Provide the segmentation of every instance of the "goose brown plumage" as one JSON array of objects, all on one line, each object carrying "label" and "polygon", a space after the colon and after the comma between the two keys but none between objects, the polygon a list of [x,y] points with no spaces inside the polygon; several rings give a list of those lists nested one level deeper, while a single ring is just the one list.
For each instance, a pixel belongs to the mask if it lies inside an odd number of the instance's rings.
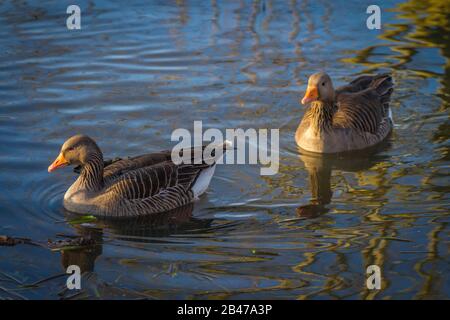
[{"label": "goose brown plumage", "polygon": [[[211,154],[211,161],[191,161],[192,164],[175,164],[171,159],[171,151],[165,151],[118,160],[106,166],[100,149],[93,139],[84,135],[75,135],[64,143],[56,160],[49,167],[47,171],[51,172],[60,167],[68,165],[81,166],[80,175],[67,191],[64,196],[64,207],[71,212],[111,217],[124,217],[139,216],[164,212],[180,207],[192,202],[206,190],[215,169],[215,161],[221,157],[223,153],[217,152],[217,158],[214,148]],[[217,148],[226,150],[230,143],[226,142]],[[198,157],[193,147],[190,151],[193,157]],[[183,149],[184,153],[189,149]]]},{"label": "goose brown plumage", "polygon": [[374,76],[361,76],[351,82],[347,85],[334,90],[331,79],[326,73],[320,72],[310,76],[306,93],[301,102],[309,105],[296,132],[295,138],[298,146],[307,151],[322,153],[335,153],[363,149],[374,145],[384,140],[392,130],[393,126],[392,114],[388,104],[393,90],[393,84],[391,76],[387,74],[382,74]]}]

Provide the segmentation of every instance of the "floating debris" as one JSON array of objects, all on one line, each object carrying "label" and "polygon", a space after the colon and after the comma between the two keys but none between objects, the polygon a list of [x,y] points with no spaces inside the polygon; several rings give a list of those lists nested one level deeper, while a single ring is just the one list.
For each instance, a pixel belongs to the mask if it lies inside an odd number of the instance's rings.
[{"label": "floating debris", "polygon": [[96,245],[97,243],[94,239],[90,238],[80,237],[79,238],[75,238],[62,240],[51,241],[53,240],[49,239],[47,244],[49,248],[53,251],[68,250],[73,250],[80,249],[85,247],[92,246]]},{"label": "floating debris", "polygon": [[0,235],[0,246],[14,246],[16,245],[21,244],[40,245],[27,238],[11,237],[4,235]]},{"label": "floating debris", "polygon": [[81,216],[68,221],[69,224],[74,225],[82,225],[91,223],[95,221],[97,221],[96,217],[91,215],[83,215],[85,216]]},{"label": "floating debris", "polygon": [[88,237],[70,236],[70,239],[58,240],[54,241],[50,239],[46,243],[42,244],[37,242],[32,241],[31,239],[27,238],[12,237],[4,235],[0,235],[0,246],[14,246],[20,244],[25,244],[43,247],[48,248],[53,251],[66,250],[74,250],[96,245],[99,243],[92,238]]}]

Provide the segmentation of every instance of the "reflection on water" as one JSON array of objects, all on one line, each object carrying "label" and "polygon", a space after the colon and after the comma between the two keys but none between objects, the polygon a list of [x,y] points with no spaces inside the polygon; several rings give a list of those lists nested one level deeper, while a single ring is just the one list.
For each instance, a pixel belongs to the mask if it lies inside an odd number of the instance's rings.
[{"label": "reflection on water", "polygon": [[[103,219],[94,225],[88,223],[76,224],[74,227],[76,235],[83,238],[94,240],[97,245],[93,246],[96,250],[91,250],[92,248],[85,250],[62,250],[62,264],[65,269],[72,264],[78,265],[83,272],[94,271],[94,260],[102,253],[101,246],[103,239],[103,230],[108,229],[112,232],[117,235],[117,239],[138,242],[151,242],[152,238],[159,237],[163,238],[184,231],[193,231],[197,229],[208,228],[210,220],[192,218],[193,204],[165,213],[147,217],[143,217],[136,219],[121,219],[117,220],[111,219]],[[74,216],[68,212],[68,217]]]},{"label": "reflection on water", "polygon": [[[96,239],[99,245],[58,252],[30,246],[0,247],[0,298],[130,298],[143,299],[180,298],[393,299],[406,298],[449,298],[449,151],[450,55],[448,42],[450,10],[448,1],[383,1],[382,30],[365,29],[367,1],[344,2],[276,1],[225,1],[128,3],[125,8],[120,2],[80,2],[82,13],[82,31],[70,32],[65,28],[65,4],[28,1],[0,4],[0,233],[42,241],[62,234]],[[205,127],[228,128],[280,128],[280,173],[274,176],[260,176],[258,166],[220,166],[205,197],[190,206],[169,214],[142,220],[120,221],[98,220],[88,224],[75,224],[62,207],[62,196],[76,176],[68,169],[49,176],[45,170],[65,138],[79,132],[93,136],[109,159],[169,148],[172,129],[192,127],[193,120],[202,120]],[[293,136],[304,109],[298,104],[309,74],[325,68],[338,86],[365,72],[392,72],[396,85],[392,103],[396,128],[386,144],[357,154],[322,156],[297,151]],[[62,273],[68,265],[76,263],[84,270],[81,294],[64,290],[65,277],[51,277]],[[366,266],[379,264],[383,275],[382,291],[365,289]],[[27,288],[22,286],[40,280],[39,285]]]},{"label": "reflection on water", "polygon": [[308,172],[311,192],[311,196],[310,204],[300,206],[297,210],[297,214],[302,217],[311,218],[328,211],[326,207],[331,202],[333,193],[331,184],[332,170],[342,170],[348,172],[362,172],[371,168],[384,161],[388,161],[387,156],[380,156],[380,153],[385,150],[390,146],[389,136],[386,140],[373,147],[359,151],[349,152],[338,154],[328,154],[322,155],[305,151],[299,148],[300,158],[303,162],[306,170]]}]

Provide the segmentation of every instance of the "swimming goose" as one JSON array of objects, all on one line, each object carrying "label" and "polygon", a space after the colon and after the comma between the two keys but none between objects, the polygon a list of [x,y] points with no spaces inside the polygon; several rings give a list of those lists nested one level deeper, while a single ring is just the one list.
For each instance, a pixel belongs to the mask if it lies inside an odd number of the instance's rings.
[{"label": "swimming goose", "polygon": [[361,76],[351,82],[347,85],[334,90],[331,79],[326,73],[320,72],[310,76],[306,93],[300,103],[309,105],[296,132],[295,138],[298,145],[305,150],[320,153],[333,153],[363,149],[376,144],[385,139],[392,129],[393,125],[392,113],[389,107],[389,102],[393,87],[392,77],[386,73],[374,76]]},{"label": "swimming goose", "polygon": [[[164,212],[177,208],[192,202],[206,191],[214,172],[216,162],[223,154],[219,152],[211,151],[211,162],[207,161],[190,161],[194,164],[174,164],[171,160],[171,151],[164,151],[115,161],[106,166],[103,160],[103,154],[94,140],[84,135],[75,135],[67,140],[63,145],[57,158],[48,168],[49,172],[68,165],[81,165],[80,175],[67,191],[64,196],[64,207],[71,212],[111,217],[124,217],[139,216]],[[226,142],[217,147],[226,150],[230,143]],[[193,147],[191,155],[198,157]],[[183,152],[189,150],[184,148]]]}]

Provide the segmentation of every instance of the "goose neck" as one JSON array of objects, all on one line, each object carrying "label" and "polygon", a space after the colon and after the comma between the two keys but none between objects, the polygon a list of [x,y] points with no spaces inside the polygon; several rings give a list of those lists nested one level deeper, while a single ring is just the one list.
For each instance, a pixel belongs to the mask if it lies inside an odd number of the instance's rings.
[{"label": "goose neck", "polygon": [[309,112],[311,119],[311,125],[314,131],[319,134],[330,129],[331,129],[333,116],[336,108],[333,102],[314,101],[311,105]]},{"label": "goose neck", "polygon": [[90,156],[82,167],[82,169],[79,178],[78,178],[80,186],[78,187],[85,189],[89,191],[97,191],[103,187],[103,170],[104,168],[103,157],[101,153],[99,153]]}]

